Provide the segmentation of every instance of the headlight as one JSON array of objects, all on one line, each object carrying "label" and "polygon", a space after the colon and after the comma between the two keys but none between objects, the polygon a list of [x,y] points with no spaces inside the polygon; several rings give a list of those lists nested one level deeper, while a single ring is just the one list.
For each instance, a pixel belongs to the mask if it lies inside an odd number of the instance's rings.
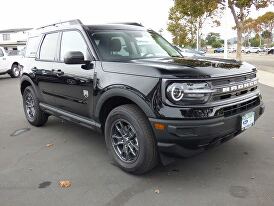
[{"label": "headlight", "polygon": [[175,104],[179,104],[184,105],[194,103],[206,103],[211,95],[214,91],[215,90],[211,89],[209,84],[207,83],[173,83],[169,85],[168,84],[166,92],[168,100]]}]

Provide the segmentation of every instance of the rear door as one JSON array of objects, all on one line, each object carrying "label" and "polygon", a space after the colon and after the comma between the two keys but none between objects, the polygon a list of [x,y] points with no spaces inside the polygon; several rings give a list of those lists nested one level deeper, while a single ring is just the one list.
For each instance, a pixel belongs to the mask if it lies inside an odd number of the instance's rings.
[{"label": "rear door", "polygon": [[58,76],[56,74],[53,70],[53,67],[54,63],[57,59],[57,54],[58,42],[60,37],[60,33],[58,32],[52,32],[54,33],[49,33],[44,35],[38,54],[34,64],[32,68],[31,69],[34,75],[35,75],[35,79],[38,86],[39,87],[42,98],[42,102],[55,106],[55,90],[56,84],[58,80]]}]

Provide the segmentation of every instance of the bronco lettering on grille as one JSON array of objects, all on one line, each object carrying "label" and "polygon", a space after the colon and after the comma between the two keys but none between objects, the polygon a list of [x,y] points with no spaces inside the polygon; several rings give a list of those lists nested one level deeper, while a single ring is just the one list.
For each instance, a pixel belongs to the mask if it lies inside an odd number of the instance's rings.
[{"label": "bronco lettering on grille", "polygon": [[222,92],[230,92],[239,90],[243,89],[257,85],[258,81],[257,83],[257,80],[250,82],[241,84],[228,87],[226,87],[222,88]]}]

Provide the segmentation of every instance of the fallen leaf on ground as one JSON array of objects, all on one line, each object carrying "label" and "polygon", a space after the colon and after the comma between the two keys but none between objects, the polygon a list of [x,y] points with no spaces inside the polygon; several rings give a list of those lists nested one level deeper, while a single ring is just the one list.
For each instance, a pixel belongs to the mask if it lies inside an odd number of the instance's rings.
[{"label": "fallen leaf on ground", "polygon": [[274,139],[274,136],[271,138]]},{"label": "fallen leaf on ground", "polygon": [[158,193],[159,195],[160,191],[159,189],[155,189],[154,191],[157,195]]},{"label": "fallen leaf on ground", "polygon": [[71,182],[68,180],[63,180],[59,181],[59,186],[62,188],[69,188],[71,186]]},{"label": "fallen leaf on ground", "polygon": [[54,144],[47,144],[46,147],[50,148],[54,146]]}]

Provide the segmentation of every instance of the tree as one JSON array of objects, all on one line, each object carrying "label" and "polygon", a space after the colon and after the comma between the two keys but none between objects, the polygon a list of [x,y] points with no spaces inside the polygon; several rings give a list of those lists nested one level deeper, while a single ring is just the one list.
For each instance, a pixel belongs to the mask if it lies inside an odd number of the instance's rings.
[{"label": "tree", "polygon": [[[173,37],[173,43],[181,46],[184,45],[192,45],[196,42],[197,36],[197,31],[200,31],[207,18],[211,18],[215,15],[218,8],[218,0],[201,0],[197,1],[187,0],[175,0],[174,5],[170,10],[169,14],[168,31],[170,31]],[[201,44],[201,33],[198,34],[199,41]]]},{"label": "tree", "polygon": [[222,39],[221,41],[220,34],[218,33],[210,32],[207,36],[205,40],[206,40],[206,44],[209,45],[210,45],[214,48],[218,48],[223,46],[224,41]]},{"label": "tree", "polygon": [[182,23],[182,18],[183,18],[182,14],[180,14],[175,7],[172,7],[170,10],[168,27],[167,30],[170,31],[173,37],[173,40],[172,40],[175,45],[183,46],[189,43],[188,38],[188,32],[187,30]]},{"label": "tree", "polygon": [[265,42],[270,46],[272,42],[272,38],[273,36],[272,32],[274,28],[274,13],[272,12],[268,12],[263,15],[258,17],[256,20],[257,23],[259,28],[260,28],[260,36],[266,40]]},{"label": "tree", "polygon": [[221,41],[216,41],[212,43],[212,47],[215,48],[219,48],[223,46],[223,45]]},{"label": "tree", "polygon": [[272,31],[274,28],[274,12],[268,12],[263,15],[258,17],[257,20],[264,30],[268,30],[268,31],[272,32]]},{"label": "tree", "polygon": [[[241,60],[242,56],[241,50],[242,44],[242,37],[244,30],[244,23],[248,16],[252,7],[254,7],[258,10],[266,7],[271,3],[273,3],[273,0],[228,0],[228,5],[230,9],[233,16],[234,20],[236,26],[235,27],[237,31],[237,49],[236,58],[237,60]],[[220,4],[224,6],[225,0],[220,0]]]},{"label": "tree", "polygon": [[211,45],[215,42],[219,40],[220,40],[220,34],[218,33],[211,32],[207,35],[206,39],[206,43],[209,45]]},{"label": "tree", "polygon": [[[243,32],[244,40],[245,38],[244,45],[247,46],[245,47],[250,46],[250,42],[249,41],[251,34],[254,30],[256,26],[256,24],[255,20],[251,18],[246,18],[248,19],[244,20],[243,25]],[[236,29],[236,27],[233,28]]]},{"label": "tree", "polygon": [[257,34],[255,37],[250,39],[250,46],[255,47],[259,47],[261,43],[260,36]]}]

